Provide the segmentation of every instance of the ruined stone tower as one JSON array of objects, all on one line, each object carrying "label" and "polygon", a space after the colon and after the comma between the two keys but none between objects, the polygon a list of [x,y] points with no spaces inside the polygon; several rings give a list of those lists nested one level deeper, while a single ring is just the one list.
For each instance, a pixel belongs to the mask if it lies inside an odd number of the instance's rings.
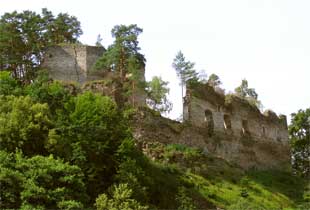
[{"label": "ruined stone tower", "polygon": [[[97,60],[97,59],[101,57],[106,50],[102,47],[73,44],[67,44],[65,45],[60,45],[49,47],[46,51],[42,67],[47,69],[51,78],[57,80],[68,82],[76,82],[84,86],[86,90],[90,90],[101,93],[104,95],[108,95],[116,99],[118,94],[119,95],[123,93],[117,92],[116,75],[114,72],[109,72],[102,70],[94,70],[93,67]],[[129,100],[134,102],[138,106],[145,106],[146,95],[145,91],[140,89],[136,88],[134,92],[129,96]],[[144,75],[145,71],[143,67],[141,70],[141,81],[145,81],[145,77]],[[112,81],[109,84],[108,80]],[[104,79],[107,82],[103,82]]]},{"label": "ruined stone tower", "polygon": [[69,81],[81,83],[85,83],[86,81],[97,80],[102,79],[104,76],[102,72],[97,72],[92,70],[92,67],[95,63],[98,58],[104,53],[105,49],[102,47],[91,46],[70,44],[70,45],[57,46],[49,47],[46,52],[42,67],[48,69],[50,77],[56,80]]}]

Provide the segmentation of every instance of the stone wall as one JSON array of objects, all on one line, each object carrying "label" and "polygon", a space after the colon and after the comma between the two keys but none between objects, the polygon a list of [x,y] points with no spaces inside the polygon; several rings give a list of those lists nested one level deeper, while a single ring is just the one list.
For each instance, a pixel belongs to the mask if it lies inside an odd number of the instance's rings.
[{"label": "stone wall", "polygon": [[[217,93],[213,88],[206,85],[203,85],[194,89],[188,89],[186,99],[184,105],[184,119],[201,128],[210,129],[210,124],[213,124],[213,128],[214,132],[227,134],[235,136],[237,138],[244,136],[249,136],[256,140],[266,140],[276,142],[280,144],[288,144],[288,134],[286,116],[282,115],[278,117],[273,111],[266,111],[265,113],[261,113],[257,108],[245,100],[233,95],[225,95]],[[211,113],[209,118],[206,114],[206,112]]]},{"label": "stone wall", "polygon": [[[76,82],[83,85],[88,90],[90,90],[111,96],[117,101],[121,101],[119,96],[121,95],[119,88],[120,84],[117,84],[117,78],[114,72],[112,72],[93,70],[93,66],[96,62],[98,58],[102,56],[105,51],[103,47],[69,44],[67,45],[55,46],[49,47],[46,51],[42,67],[47,69],[51,78],[55,80],[59,80],[69,82]],[[135,87],[134,91],[128,98],[129,102],[136,106],[145,105],[146,98],[146,94],[144,90],[138,87]],[[141,70],[141,75],[140,80],[144,82],[145,80],[145,69],[144,66]],[[130,77],[130,74],[125,76]],[[100,80],[106,80],[104,81],[98,81]]]},{"label": "stone wall", "polygon": [[92,66],[94,65],[96,61],[105,51],[103,47],[99,47],[82,45],[77,45],[71,44],[69,45],[57,46],[49,47],[46,52],[44,60],[42,66],[48,69],[51,77],[56,80],[68,81],[82,83],[93,80],[102,79],[104,76],[102,72],[97,72],[92,70]]},{"label": "stone wall", "polygon": [[150,112],[141,112],[140,119],[135,121],[134,125],[135,137],[141,141],[158,141],[167,144],[178,143],[201,148],[206,152],[224,159],[239,165],[245,169],[253,168],[264,169],[268,168],[287,169],[290,164],[290,151],[286,119],[286,117],[282,115],[278,117],[274,112],[270,111],[262,113],[255,107],[245,100],[232,95],[225,96],[223,93],[215,91],[213,88],[205,85],[201,85],[191,89],[187,88],[187,93],[184,102],[184,123],[174,121],[155,115]]},{"label": "stone wall", "polygon": [[189,121],[182,123],[165,118],[149,110],[140,110],[133,121],[132,126],[133,126],[134,136],[137,139],[138,145],[150,142],[160,142],[164,144],[184,144],[188,146],[201,148],[205,154],[218,157],[240,166],[245,169],[255,168],[260,169],[267,169],[271,168],[278,169],[288,169],[290,164],[290,148],[288,144],[276,141],[271,141],[266,138],[259,139],[244,135],[235,136],[230,132],[215,131],[211,136],[206,127],[197,126]]}]

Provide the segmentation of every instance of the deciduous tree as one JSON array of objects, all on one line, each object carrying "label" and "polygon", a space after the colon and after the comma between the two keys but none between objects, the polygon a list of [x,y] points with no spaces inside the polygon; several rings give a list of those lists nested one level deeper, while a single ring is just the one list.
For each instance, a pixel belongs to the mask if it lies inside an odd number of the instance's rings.
[{"label": "deciduous tree", "polygon": [[236,94],[241,97],[245,98],[246,97],[251,97],[255,99],[259,98],[258,97],[258,94],[256,92],[254,88],[249,88],[248,85],[248,81],[245,79],[243,79],[240,86],[235,89]]},{"label": "deciduous tree", "polygon": [[83,208],[83,203],[86,203],[87,197],[83,180],[84,176],[83,173],[79,167],[65,163],[61,160],[54,159],[53,156],[46,157],[42,156],[36,156],[29,158],[23,157],[22,153],[8,153],[0,149],[0,184],[1,188],[0,193],[1,200],[0,205],[0,209],[79,209]]},{"label": "deciduous tree", "polygon": [[24,11],[20,13],[15,11],[11,13],[5,13],[0,20],[0,70],[7,70],[11,72],[14,77],[19,79],[24,82],[29,82],[34,78],[35,74],[41,63],[44,55],[44,51],[47,46],[62,43],[76,43],[78,38],[83,33],[80,27],[80,23],[74,16],[70,16],[65,13],[61,13],[55,18],[52,13],[46,9],[42,9],[42,15],[36,13],[31,11]]},{"label": "deciduous tree", "polygon": [[210,86],[215,87],[217,87],[221,85],[222,83],[220,80],[219,76],[215,74],[211,74],[209,77],[208,82],[207,82]]},{"label": "deciduous tree", "polygon": [[292,153],[292,163],[295,174],[296,173],[303,176],[310,176],[310,108],[305,109],[307,110],[300,110],[296,113],[291,114],[291,123],[289,127],[289,131],[291,143]]},{"label": "deciduous tree", "polygon": [[153,109],[160,112],[170,112],[172,108],[172,103],[167,99],[167,95],[169,92],[169,88],[167,87],[168,83],[168,82],[163,81],[160,77],[154,76],[150,82],[148,82],[147,90],[148,96],[147,104]]},{"label": "deciduous tree", "polygon": [[255,90],[254,88],[249,88],[248,85],[248,81],[245,79],[243,79],[240,86],[238,86],[235,90],[236,95],[247,100],[249,103],[261,110],[263,109],[263,106],[260,100],[258,100],[258,95]]}]

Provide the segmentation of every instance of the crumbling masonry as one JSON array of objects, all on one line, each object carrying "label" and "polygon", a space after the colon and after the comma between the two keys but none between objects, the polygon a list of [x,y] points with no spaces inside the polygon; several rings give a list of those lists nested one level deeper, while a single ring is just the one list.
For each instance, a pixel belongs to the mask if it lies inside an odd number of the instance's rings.
[{"label": "crumbling masonry", "polygon": [[[138,142],[160,142],[165,144],[174,143],[178,143],[201,148],[207,154],[215,155],[244,168],[284,168],[288,166],[290,162],[290,154],[286,116],[282,115],[278,116],[273,111],[268,111],[262,114],[258,109],[247,101],[233,95],[226,95],[207,85],[201,84],[192,87],[187,87],[186,96],[184,99],[184,123],[182,123],[155,115],[145,109],[141,109],[133,123],[133,127],[134,135]],[[47,50],[43,64],[49,71],[51,78],[68,82],[76,82],[83,85],[88,90],[99,92],[106,95],[113,91],[113,87],[106,84],[115,84],[115,78],[113,74],[102,71],[93,71],[92,68],[96,61],[105,51],[103,47],[97,47],[80,45],[53,46]],[[145,92],[136,92],[133,96],[140,106],[145,106]],[[144,82],[144,69],[142,69],[143,77],[141,78]]]}]

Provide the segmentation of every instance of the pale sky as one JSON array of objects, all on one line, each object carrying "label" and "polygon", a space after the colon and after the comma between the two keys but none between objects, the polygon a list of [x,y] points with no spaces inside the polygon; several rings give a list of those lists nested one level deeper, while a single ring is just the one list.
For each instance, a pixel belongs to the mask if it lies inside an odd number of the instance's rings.
[{"label": "pale sky", "polygon": [[208,75],[212,73],[218,74],[223,83],[222,87],[228,92],[238,86],[243,78],[247,79],[250,87],[255,88],[265,108],[288,115],[293,112],[310,107],[310,0],[187,0],[91,0],[86,1],[68,0],[0,0],[0,15],[13,11],[32,10],[41,13],[41,8],[46,7],[56,15],[60,12],[66,12],[77,17],[80,22],[84,33],[79,40],[86,44],[93,46],[99,33],[103,39],[102,44],[106,47],[112,43],[111,30],[114,25],[121,24],[136,24],[144,30],[140,38],[140,46],[147,60],[146,67],[146,77],[149,81],[153,75],[157,75],[170,82],[170,99],[174,105],[173,111],[168,115],[172,118],[179,117],[182,109],[181,92],[175,72],[171,65],[177,51],[181,50],[187,59],[196,63],[196,70],[204,69]]}]

